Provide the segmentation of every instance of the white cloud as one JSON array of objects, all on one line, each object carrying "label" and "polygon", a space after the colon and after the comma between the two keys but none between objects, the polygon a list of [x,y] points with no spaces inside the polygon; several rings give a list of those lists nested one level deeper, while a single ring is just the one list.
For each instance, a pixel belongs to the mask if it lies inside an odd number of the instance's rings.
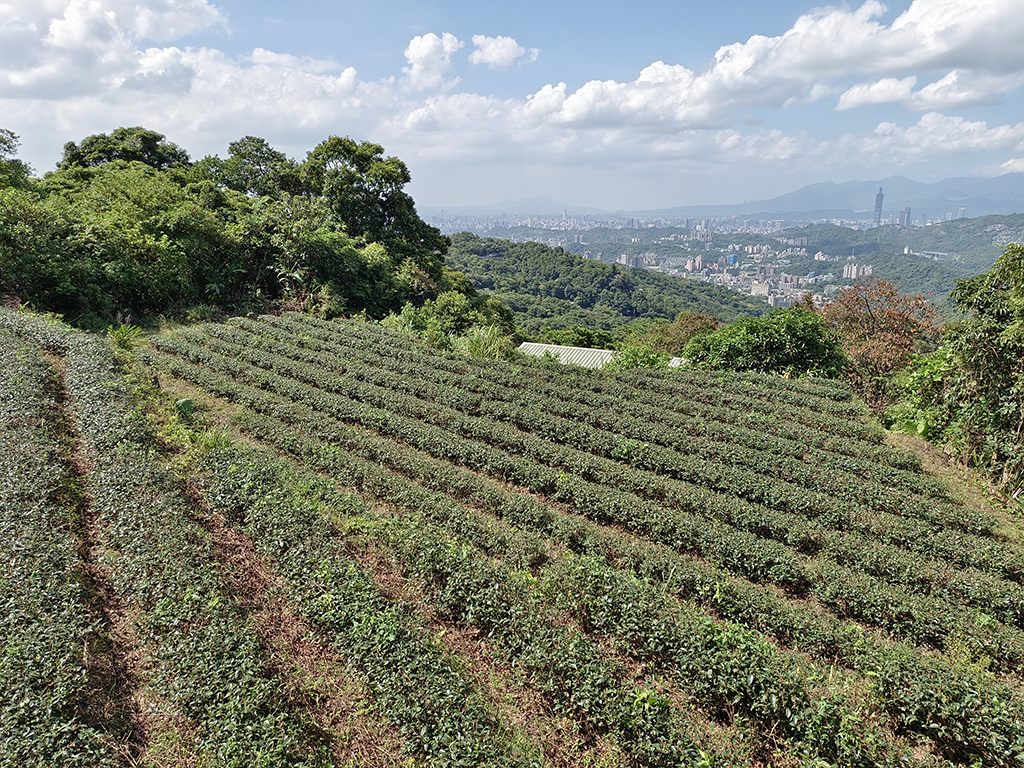
[{"label": "white cloud", "polygon": [[141,38],[159,42],[171,41],[218,26],[226,25],[227,21],[225,14],[206,0],[148,0],[144,4],[131,0],[123,0],[119,5],[124,9],[123,13],[131,19],[131,29],[134,35]]},{"label": "white cloud", "polygon": [[[205,0],[151,0],[147,4],[125,0],[14,0],[0,5],[0,94],[33,96],[52,99],[86,95],[99,95],[129,79],[138,82],[158,76],[146,70],[146,54],[138,49],[137,39],[170,40],[225,23],[224,15]],[[178,91],[186,78],[186,72],[179,71],[166,80]]]},{"label": "white cloud", "polygon": [[477,65],[484,64],[492,68],[498,68],[511,66],[519,59],[526,56],[528,62],[536,61],[539,55],[539,49],[532,48],[528,51],[513,38],[505,36],[489,37],[482,35],[474,35],[472,39],[475,48],[468,58],[471,63]]},{"label": "white cloud", "polygon": [[409,64],[401,70],[405,73],[403,81],[410,90],[422,90],[453,86],[458,80],[445,82],[445,77],[451,67],[451,56],[465,44],[449,32],[440,37],[433,32],[414,37],[405,50],[404,54]]},{"label": "white cloud", "polygon": [[861,83],[850,88],[841,95],[838,102],[837,110],[845,110],[867,105],[907,101],[910,97],[917,79],[914,75],[902,79],[890,78],[883,78],[872,83]]},{"label": "white cloud", "polygon": [[865,161],[883,161],[899,165],[945,155],[979,153],[1001,150],[1024,151],[1024,123],[989,127],[986,121],[969,121],[962,117],[932,112],[922,115],[917,123],[905,128],[893,122],[881,122],[873,133],[862,135],[853,134],[842,137],[837,143],[839,154],[851,153]]},{"label": "white cloud", "polygon": [[979,73],[962,70],[954,70],[939,80],[923,87],[909,98],[907,104],[912,108],[924,111],[928,110],[953,109],[990,105],[998,102],[1000,96],[1018,88],[1024,84],[1024,73],[1000,74]]},{"label": "white cloud", "polygon": [[[427,33],[410,39],[401,73],[370,82],[334,61],[257,48],[241,57],[210,49],[143,43],[164,33],[167,41],[224,23],[224,15],[206,0],[0,0],[0,115],[18,115],[18,130],[27,148],[36,136],[53,136],[52,146],[121,125],[148,125],[195,153],[222,152],[227,142],[251,132],[305,151],[328,134],[340,132],[381,143],[404,159],[499,161],[511,166],[544,163],[551,167],[668,165],[674,168],[748,166],[779,170],[802,162],[830,168],[856,161],[900,166],[934,157],[1002,152],[988,167],[1024,154],[1024,126],[946,114],[989,104],[1024,85],[1024,46],[1014,43],[996,54],[977,50],[1012,38],[1024,39],[1024,17],[1010,0],[917,0],[889,26],[882,23],[883,6],[871,0],[854,9],[827,8],[801,16],[785,34],[722,46],[705,67],[692,68],[659,60],[643,68],[633,80],[595,79],[573,88],[556,81],[511,99],[457,91],[456,52],[465,46],[453,33]],[[916,123],[884,122],[868,132],[840,136],[818,123],[796,133],[772,129],[772,110],[798,110],[823,99],[835,99],[836,109],[851,110],[868,105],[897,104],[924,112]],[[534,61],[537,54],[509,37],[475,35],[468,63],[498,68]]]},{"label": "white cloud", "polygon": [[1024,173],[1024,156],[1006,161],[999,166],[1000,173]]}]

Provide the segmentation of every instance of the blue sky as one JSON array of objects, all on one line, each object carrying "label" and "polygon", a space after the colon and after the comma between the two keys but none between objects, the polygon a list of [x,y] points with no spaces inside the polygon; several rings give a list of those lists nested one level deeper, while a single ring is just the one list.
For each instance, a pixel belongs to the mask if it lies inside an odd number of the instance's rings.
[{"label": "blue sky", "polygon": [[1024,170],[1024,18],[1017,0],[907,0],[823,6],[793,0],[694,2],[420,2],[149,0],[0,0],[0,125],[21,135],[21,156],[42,173],[56,164],[64,142],[129,124],[158,130],[196,157],[225,153],[229,141],[255,134],[297,159],[330,134],[374,141],[407,163],[414,178],[409,190],[421,206],[454,206],[546,195],[569,203],[611,209],[648,208],[769,198],[812,182],[878,179],[898,173],[925,182],[956,175],[989,176]]}]

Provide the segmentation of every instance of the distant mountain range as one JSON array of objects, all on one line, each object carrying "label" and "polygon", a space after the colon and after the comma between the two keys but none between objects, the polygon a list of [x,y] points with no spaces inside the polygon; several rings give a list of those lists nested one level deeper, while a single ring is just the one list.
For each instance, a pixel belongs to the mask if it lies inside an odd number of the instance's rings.
[{"label": "distant mountain range", "polygon": [[[901,176],[892,176],[881,180],[816,183],[772,199],[728,205],[704,205],[616,212],[619,216],[672,217],[732,216],[747,218],[820,219],[824,218],[867,219],[872,218],[876,195],[881,185],[884,194],[883,217],[896,216],[902,208],[910,207],[912,219],[942,217],[949,213],[956,217],[962,207],[965,217],[972,218],[985,215],[1024,213],[1024,173],[1011,173],[992,178],[952,177],[931,184],[916,182]],[[424,216],[440,216],[442,209],[447,216],[542,215],[560,215],[564,212],[570,216],[610,214],[614,212],[574,206],[544,196],[486,205],[454,207],[449,208],[427,207],[420,210]]]},{"label": "distant mountain range", "polygon": [[498,216],[502,215],[519,216],[552,216],[566,214],[572,216],[609,214],[609,212],[601,209],[576,206],[561,202],[546,196],[538,196],[514,200],[506,200],[495,204],[483,205],[443,207],[433,206],[417,206],[418,213],[422,216],[435,217],[443,214],[459,216]]}]

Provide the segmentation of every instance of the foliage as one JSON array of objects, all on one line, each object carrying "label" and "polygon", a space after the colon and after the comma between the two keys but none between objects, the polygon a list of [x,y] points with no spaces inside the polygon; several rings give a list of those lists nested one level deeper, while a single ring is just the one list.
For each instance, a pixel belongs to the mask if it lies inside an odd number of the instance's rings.
[{"label": "foliage", "polygon": [[659,322],[632,324],[626,327],[625,344],[649,346],[655,351],[667,353],[671,356],[681,356],[686,346],[694,337],[710,333],[719,329],[719,322],[710,315],[697,312],[681,312],[672,323]]},{"label": "foliage", "polygon": [[899,380],[902,400],[890,409],[890,416],[904,428],[944,444],[965,463],[984,469],[1012,494],[1024,486],[1024,245],[1009,245],[990,272],[959,282],[953,296],[958,308],[968,315],[944,328],[942,345],[932,354],[918,357]]},{"label": "foliage", "polygon": [[567,329],[556,329],[544,327],[537,333],[535,338],[538,342],[558,345],[597,349],[616,349],[616,341],[614,336],[610,331],[596,330],[575,325]]},{"label": "foliage", "polygon": [[84,715],[92,681],[83,650],[96,646],[97,634],[89,617],[90,595],[79,574],[78,537],[81,525],[76,501],[81,491],[62,451],[56,376],[39,349],[0,329],[0,517],[0,556],[5,564],[0,589],[0,687],[4,692],[0,706],[0,763],[3,768],[53,766],[117,766],[98,724]]},{"label": "foliage", "polygon": [[940,318],[932,305],[922,296],[905,296],[898,293],[893,283],[880,280],[840,290],[839,297],[821,312],[829,325],[836,331],[851,362],[848,376],[854,389],[872,407],[880,412],[892,402],[891,376],[908,365],[913,355],[926,353],[934,349],[939,339]]},{"label": "foliage", "polygon": [[[326,765],[322,739],[301,723],[279,679],[267,673],[269,656],[249,618],[223,582],[210,537],[196,518],[205,514],[185,499],[177,480],[156,462],[149,427],[140,416],[111,349],[103,338],[71,333],[29,313],[0,313],[0,325],[63,360],[67,401],[76,404],[70,414],[80,459],[90,467],[86,493],[99,540],[79,553],[74,539],[64,545],[81,561],[52,571],[49,575],[65,581],[79,594],[87,585],[84,558],[102,552],[110,590],[133,617],[139,648],[149,660],[145,671],[148,694],[185,722],[198,762],[230,766]],[[54,745],[34,744],[37,759],[75,734],[76,717],[88,713],[90,704],[80,692],[77,702],[50,702],[48,717],[51,722],[67,721]],[[111,744],[108,755],[58,753],[46,764],[127,764]],[[46,623],[63,633],[79,633],[87,622],[95,634],[101,622],[81,612],[77,622],[55,614]],[[72,656],[86,666],[97,641],[77,638]],[[26,721],[19,736],[19,749],[33,738],[54,738],[54,731],[34,730]],[[38,656],[32,661],[50,663],[61,658],[56,652],[25,647]],[[42,687],[65,693],[66,674],[57,674]],[[95,677],[89,683],[110,690],[114,689],[113,669],[105,678]],[[41,540],[49,541],[64,525],[49,525]],[[45,564],[35,570],[40,576],[50,572]],[[85,508],[64,512],[71,518]]]},{"label": "foliage", "polygon": [[658,352],[648,345],[620,345],[617,353],[603,368],[618,371],[639,368],[666,368],[671,356],[666,352]]},{"label": "foliage", "polygon": [[[252,623],[268,605],[301,622],[304,639],[344,656],[346,673],[391,721],[412,763],[530,767],[550,758],[546,736],[555,727],[610,745],[635,766],[788,764],[870,766],[904,764],[1015,765],[1024,754],[1019,677],[1024,670],[1024,549],[996,534],[996,518],[955,505],[912,457],[888,448],[845,382],[718,371],[594,371],[442,355],[376,324],[330,321],[295,313],[177,329],[131,351],[147,382],[157,372],[168,392],[148,404],[176,425],[182,452],[165,465],[119,371],[129,352],[22,312],[0,312],[0,438],[13,471],[3,490],[7,556],[19,578],[0,581],[6,605],[14,606],[0,671],[17,698],[0,712],[0,728],[14,735],[18,763],[103,764],[121,736],[82,728],[81,633],[95,632],[65,572],[82,559],[64,498],[89,499],[108,586],[136,620],[146,693],[185,726],[181,731],[198,764],[326,765],[333,734],[313,726],[315,697],[295,696],[291,674]],[[46,435],[56,402],[72,419],[84,471],[80,497],[49,494],[62,473],[31,471],[65,450]],[[261,587],[239,590],[237,556],[259,557]],[[66,371],[66,396],[60,394],[56,371]],[[77,756],[47,750],[72,744]]]},{"label": "foliage", "polygon": [[266,140],[259,137],[247,136],[228,144],[228,158],[222,162],[219,158],[206,158],[202,162],[206,164],[212,178],[223,186],[253,197],[271,196],[279,197],[283,194],[299,194],[304,190],[300,174],[300,166],[280,152],[272,148]]},{"label": "foliage", "polygon": [[350,235],[369,243],[376,242],[385,245],[394,268],[400,268],[408,262],[410,267],[422,274],[421,297],[436,297],[438,280],[442,277],[443,257],[451,242],[435,228],[428,225],[416,214],[413,199],[402,189],[412,179],[405,164],[397,158],[383,156],[383,147],[367,142],[356,142],[348,138],[332,136],[310,151],[302,169],[303,178],[313,192],[322,197]]},{"label": "foliage", "polygon": [[847,368],[848,361],[834,332],[828,328],[821,316],[802,307],[797,306],[782,310],[776,310],[762,317],[741,319],[716,331],[695,337],[685,346],[684,357],[689,367],[702,370],[721,369],[783,374],[796,376],[807,375],[830,377],[840,376]]},{"label": "foliage", "polygon": [[708,314],[725,321],[762,313],[765,307],[762,303],[723,288],[640,269],[633,269],[584,259],[559,248],[552,248],[535,242],[513,243],[508,241],[479,238],[467,232],[453,236],[448,262],[452,267],[469,275],[477,289],[494,293],[513,310],[516,322],[526,333],[538,333],[542,328],[567,329],[577,326],[608,331],[637,319],[674,321],[681,312],[693,311]]},{"label": "foliage", "polygon": [[462,353],[496,359],[510,356],[512,349],[511,339],[516,332],[509,310],[491,296],[481,295],[470,289],[471,295],[454,290],[441,293],[435,300],[427,300],[421,308],[407,302],[400,313],[390,315],[382,320],[382,325],[417,337],[438,349],[456,350]]},{"label": "foliage", "polygon": [[[878,266],[885,279],[896,282],[901,291],[912,294],[946,291],[953,287],[953,278],[990,268],[1006,243],[1019,240],[1024,229],[1024,214],[993,215],[940,222],[925,227],[909,228],[890,225],[860,230],[829,224],[820,224],[787,231],[785,237],[804,236],[809,237],[810,249],[845,257],[850,255]],[[949,254],[936,262],[913,253],[903,254],[907,247],[913,252],[928,252]]]},{"label": "foliage", "polygon": [[[866,412],[844,384],[730,373],[628,371],[613,375],[517,362],[511,365],[440,356],[384,329],[289,315],[188,330],[157,339],[148,357],[161,369],[243,409],[236,424],[251,439],[288,455],[311,472],[341,479],[395,511],[385,524],[363,521],[358,529],[424,585],[423,597],[451,623],[475,631],[556,710],[620,744],[638,763],[667,764],[653,734],[672,734],[674,705],[642,689],[627,698],[606,682],[609,671],[585,651],[594,640],[692,692],[691,704],[711,718],[739,723],[757,750],[774,748],[845,765],[888,764],[910,755],[919,737],[952,763],[1013,764],[1024,736],[1013,713],[1020,696],[997,678],[1024,670],[1024,566],[1019,547],[993,537],[994,521],[949,503],[913,461],[880,445],[880,433],[857,420]],[[579,640],[538,622],[551,608],[583,630]],[[559,686],[567,665],[577,683]],[[915,733],[908,743],[892,741],[893,733]],[[993,706],[964,705],[972,696]]]},{"label": "foliage", "polygon": [[67,144],[61,166],[41,180],[28,180],[27,169],[7,157],[17,150],[17,137],[8,131],[0,133],[0,293],[41,310],[57,312],[81,325],[94,328],[161,315],[189,317],[193,310],[246,312],[276,305],[329,316],[362,312],[377,320],[409,303],[418,306],[446,291],[473,287],[442,264],[449,241],[417,217],[411,198],[402,189],[410,175],[401,160],[384,157],[379,146],[332,138],[316,148],[302,166],[271,147],[263,138],[247,136],[230,144],[227,160],[210,156],[191,166],[186,153],[159,134],[142,128],[123,128]]},{"label": "foliage", "polygon": [[63,171],[76,167],[96,167],[112,161],[140,162],[159,170],[188,165],[189,159],[187,152],[176,145],[167,141],[164,135],[141,127],[117,128],[109,134],[97,134],[86,137],[80,144],[69,142],[65,144],[63,157],[58,167]]},{"label": "foliage", "polygon": [[0,128],[0,190],[4,187],[23,187],[27,185],[31,170],[27,164],[13,157],[20,146],[19,137],[8,129]]}]

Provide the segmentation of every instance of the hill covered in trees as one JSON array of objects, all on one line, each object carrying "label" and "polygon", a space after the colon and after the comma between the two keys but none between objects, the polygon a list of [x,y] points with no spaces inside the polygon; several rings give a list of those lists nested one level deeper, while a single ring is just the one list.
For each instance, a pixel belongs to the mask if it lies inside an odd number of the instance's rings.
[{"label": "hill covered in trees", "polygon": [[543,327],[566,329],[576,325],[608,331],[634,320],[673,320],[682,312],[697,312],[710,315],[723,322],[764,313],[768,309],[763,302],[703,283],[682,280],[655,272],[590,261],[559,248],[552,248],[535,242],[515,243],[504,240],[484,239],[468,233],[453,235],[448,261],[451,267],[469,276],[477,289],[492,293],[513,310],[516,322],[528,332],[535,333]]},{"label": "hill covered in trees", "polygon": [[[83,327],[158,317],[198,318],[258,311],[275,306],[316,312],[323,316],[363,314],[374,320],[437,300],[444,294],[461,294],[463,298],[446,299],[446,305],[464,304],[455,325],[476,312],[485,317],[508,316],[493,299],[478,294],[471,281],[453,270],[478,267],[473,246],[462,236],[449,254],[450,240],[420,218],[404,187],[411,179],[406,165],[371,143],[330,136],[298,162],[273,149],[265,140],[249,135],[229,145],[227,158],[208,156],[196,161],[161,134],[143,128],[123,128],[67,144],[57,169],[36,180],[16,157],[18,138],[6,130],[0,138],[0,298],[64,316]],[[639,318],[673,318],[683,310],[706,312],[723,320],[763,310],[759,304],[725,292],[626,270],[584,263],[561,252],[492,241],[487,247],[490,254],[502,249],[522,272],[514,282],[477,279],[481,287],[505,296],[527,332],[540,325],[578,324],[608,328]],[[503,332],[513,332],[503,318]]]}]

